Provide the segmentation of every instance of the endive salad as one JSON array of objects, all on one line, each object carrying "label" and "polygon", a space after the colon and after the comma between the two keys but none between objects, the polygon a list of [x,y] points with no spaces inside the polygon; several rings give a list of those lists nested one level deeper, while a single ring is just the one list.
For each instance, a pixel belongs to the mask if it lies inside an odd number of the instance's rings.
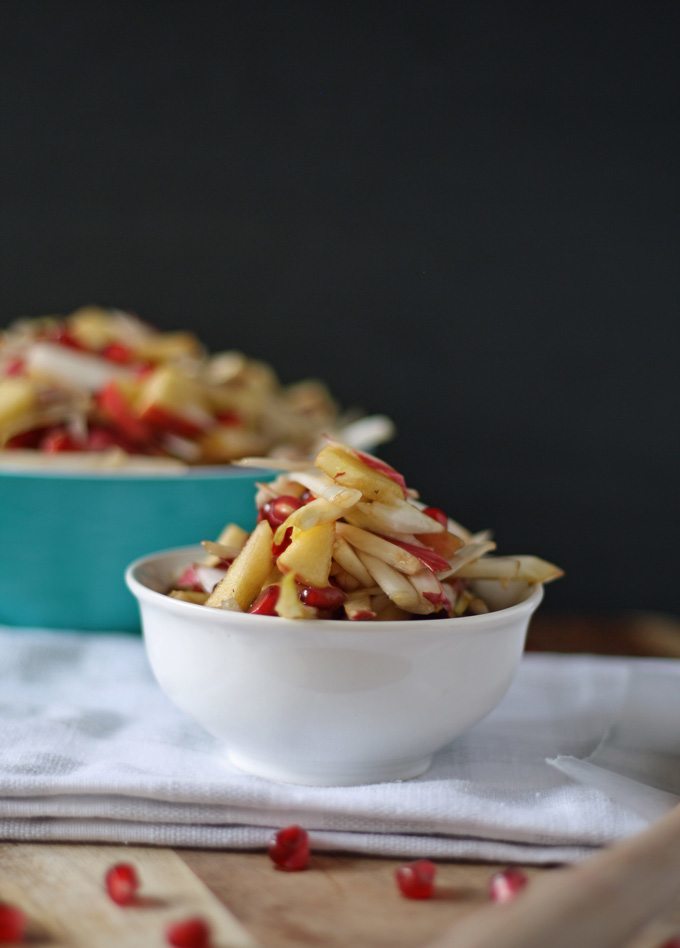
[{"label": "endive salad", "polygon": [[[342,432],[346,423],[326,386],[314,378],[283,386],[271,366],[233,350],[210,355],[192,332],[161,332],[130,313],[87,305],[66,316],[49,316],[19,320],[0,333],[0,467],[92,468],[130,464],[130,458],[144,458],[147,466],[225,464],[249,454],[277,454],[305,458],[317,448],[322,432]],[[366,435],[376,445],[391,435],[391,422],[379,416]]]},{"label": "endive salad", "polygon": [[[495,556],[496,544],[488,531],[473,534],[441,509],[423,505],[400,473],[377,457],[328,438],[312,464],[279,462],[279,475],[270,483],[260,484],[255,499],[258,522],[250,534],[235,524],[227,524],[217,540],[203,540],[204,557],[185,568],[168,594],[174,598],[208,607],[295,619],[336,618],[357,621],[455,617],[488,612],[491,608],[477,586],[514,583],[543,584],[562,576],[560,568],[533,555]],[[271,460],[250,457],[240,463],[272,467]]]}]

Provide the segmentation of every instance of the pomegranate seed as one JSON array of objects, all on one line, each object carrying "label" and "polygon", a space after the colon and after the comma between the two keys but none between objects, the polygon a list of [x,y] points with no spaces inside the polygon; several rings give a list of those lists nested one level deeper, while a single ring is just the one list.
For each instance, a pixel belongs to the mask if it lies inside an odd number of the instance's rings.
[{"label": "pomegranate seed", "polygon": [[668,940],[661,945],[660,948],[680,948],[680,936],[676,936]]},{"label": "pomegranate seed", "polygon": [[25,367],[25,363],[23,359],[18,357],[12,359],[6,364],[5,371],[5,375],[10,377],[22,375]]},{"label": "pomegranate seed", "polygon": [[140,417],[141,421],[162,433],[167,432],[190,439],[194,438],[203,433],[202,427],[190,418],[156,404],[152,404],[145,408],[141,413]]},{"label": "pomegranate seed", "polygon": [[76,442],[68,432],[62,428],[56,428],[44,435],[39,444],[39,449],[47,453],[53,453],[72,452],[81,450],[81,445]]},{"label": "pomegranate seed", "polygon": [[[285,531],[282,541],[279,544],[275,543],[272,544],[272,557],[276,560],[281,553],[289,546],[292,540],[293,527],[288,527]],[[263,517],[259,519],[265,519]]]},{"label": "pomegranate seed", "polygon": [[242,420],[240,416],[237,412],[230,410],[217,412],[215,416],[216,419],[220,425],[229,427],[242,425]]},{"label": "pomegranate seed", "polygon": [[94,426],[88,431],[87,440],[87,450],[96,451],[106,450],[111,447],[115,446],[118,442],[113,432],[106,428],[98,426]]},{"label": "pomegranate seed", "polygon": [[136,377],[143,378],[147,376],[155,370],[155,364],[151,362],[140,362],[131,367]]},{"label": "pomegranate seed", "polygon": [[210,940],[210,929],[208,923],[200,917],[193,917],[171,924],[166,931],[166,937],[167,943],[178,948],[208,948]]},{"label": "pomegranate seed", "polygon": [[512,901],[527,884],[529,880],[527,876],[521,869],[514,867],[508,867],[508,868],[491,876],[489,883],[489,892],[491,900],[498,903],[504,903]]},{"label": "pomegranate seed", "polygon": [[137,891],[139,887],[139,880],[135,869],[131,864],[119,863],[112,866],[106,873],[105,880],[106,887],[109,897],[117,904],[122,906],[132,904],[135,900]]},{"label": "pomegranate seed", "polygon": [[137,417],[123,392],[114,380],[104,386],[98,393],[96,397],[98,407],[102,414],[127,438],[134,443],[143,443],[150,440],[151,434],[148,426]]},{"label": "pomegranate seed", "polygon": [[340,607],[345,601],[346,595],[342,589],[334,586],[321,587],[305,586],[300,590],[299,597],[304,604],[321,609],[327,609],[332,611]]},{"label": "pomegranate seed", "polygon": [[134,360],[135,356],[131,349],[127,346],[121,343],[114,343],[107,344],[100,353],[101,356],[109,361],[121,364],[128,364]]},{"label": "pomegranate seed", "polygon": [[442,509],[434,507],[426,507],[423,511],[425,514],[442,525],[446,529],[448,529],[448,516]]},{"label": "pomegranate seed", "polygon": [[81,351],[87,351],[87,347],[82,344],[76,337],[72,335],[68,329],[64,327],[58,327],[48,333],[47,337],[49,341],[57,343],[66,347]]},{"label": "pomegranate seed", "polygon": [[290,514],[295,510],[303,506],[302,502],[297,498],[289,495],[282,495],[264,503],[261,510],[263,519],[266,519],[274,530],[284,523]]},{"label": "pomegranate seed", "polygon": [[309,841],[307,832],[301,827],[297,825],[291,825],[276,832],[269,843],[268,854],[278,869],[286,871],[300,871],[308,868],[309,858]]},{"label": "pomegranate seed", "polygon": [[41,439],[47,431],[43,428],[38,428],[15,435],[6,442],[5,447],[10,448],[37,448]]},{"label": "pomegranate seed", "polygon": [[395,871],[395,878],[402,895],[406,898],[417,900],[431,899],[434,892],[434,880],[436,873],[436,865],[430,861],[424,859],[412,862],[399,867]]},{"label": "pomegranate seed", "polygon": [[18,908],[10,904],[4,903],[0,903],[0,942],[7,943],[19,943],[23,941],[26,933],[26,918],[24,913]]},{"label": "pomegranate seed", "polygon": [[280,589],[278,585],[271,585],[263,589],[249,609],[248,612],[252,614],[265,615],[271,616],[276,614],[275,608],[278,601]]}]

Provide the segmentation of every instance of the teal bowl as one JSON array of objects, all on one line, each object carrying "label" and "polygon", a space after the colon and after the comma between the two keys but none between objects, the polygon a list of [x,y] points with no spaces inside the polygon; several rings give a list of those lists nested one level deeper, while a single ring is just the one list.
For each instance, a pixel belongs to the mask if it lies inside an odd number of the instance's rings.
[{"label": "teal bowl", "polygon": [[190,544],[216,537],[228,521],[250,530],[255,523],[255,481],[271,480],[274,472],[234,467],[215,467],[170,474],[75,473],[24,471],[0,471],[0,623],[13,626],[36,626],[57,629],[139,631],[139,614],[136,602],[124,584],[124,571],[131,561],[151,551]]}]

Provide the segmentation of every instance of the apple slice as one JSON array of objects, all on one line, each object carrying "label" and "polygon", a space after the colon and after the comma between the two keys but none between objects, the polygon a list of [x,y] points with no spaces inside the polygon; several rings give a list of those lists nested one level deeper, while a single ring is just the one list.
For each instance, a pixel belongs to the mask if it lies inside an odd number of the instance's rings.
[{"label": "apple slice", "polygon": [[277,528],[274,539],[275,544],[281,543],[287,530],[292,526],[301,530],[307,530],[319,524],[326,523],[332,523],[341,518],[346,513],[343,508],[322,498],[317,498],[293,511],[281,525]]},{"label": "apple slice", "polygon": [[316,466],[320,468],[338,484],[359,490],[367,500],[389,503],[394,503],[403,499],[403,492],[400,485],[380,471],[367,465],[350,449],[336,443],[326,445],[318,454],[315,461]]},{"label": "apple slice", "polygon": [[142,388],[138,396],[136,408],[140,418],[158,428],[171,431],[182,436],[194,437],[209,427],[213,421],[212,416],[206,408],[206,399],[203,387],[186,373],[171,365],[165,365],[156,369],[145,377]]},{"label": "apple slice", "polygon": [[66,324],[68,331],[75,340],[87,349],[97,351],[102,349],[107,345],[118,340],[119,330],[109,311],[97,306],[85,306],[76,310],[66,318]]},{"label": "apple slice", "polygon": [[20,377],[11,377],[0,380],[0,429],[6,429],[10,431],[20,430],[23,417],[29,419],[37,404],[37,389],[35,384],[28,379]]},{"label": "apple slice", "polygon": [[278,556],[277,565],[283,573],[292,572],[303,584],[319,587],[326,587],[329,583],[329,576],[335,536],[335,523],[321,523],[307,530],[294,529],[290,545]]},{"label": "apple slice", "polygon": [[217,425],[201,435],[198,442],[201,450],[201,459],[206,463],[229,463],[239,459],[245,455],[264,450],[267,446],[266,441],[262,434],[243,426],[231,426]]},{"label": "apple slice", "polygon": [[261,521],[251,534],[238,556],[234,559],[225,576],[217,585],[207,600],[205,605],[222,608],[231,600],[235,600],[241,610],[246,611],[261,590],[263,584],[271,572],[273,565],[272,546],[273,534],[268,521]]},{"label": "apple slice", "polygon": [[316,609],[305,605],[299,600],[299,591],[293,573],[287,573],[282,579],[279,585],[279,595],[275,607],[275,611],[280,617],[290,619],[306,619],[315,618],[317,614]]},{"label": "apple slice", "polygon": [[193,334],[186,332],[153,332],[138,340],[136,347],[137,354],[142,358],[157,362],[172,361],[186,356],[195,357],[200,357],[202,353],[202,347],[199,341]]}]

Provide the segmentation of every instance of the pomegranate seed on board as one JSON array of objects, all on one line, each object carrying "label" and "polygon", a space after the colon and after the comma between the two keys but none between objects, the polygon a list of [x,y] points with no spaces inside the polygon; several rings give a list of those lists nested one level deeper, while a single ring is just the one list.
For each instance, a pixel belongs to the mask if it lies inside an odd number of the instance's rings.
[{"label": "pomegranate seed on board", "polygon": [[135,869],[131,864],[119,863],[112,866],[106,873],[105,880],[106,888],[109,896],[117,905],[131,905],[135,900],[137,891],[139,887],[139,880]]},{"label": "pomegranate seed on board", "polygon": [[489,883],[489,894],[492,901],[499,903],[506,903],[512,901],[527,884],[529,880],[527,876],[521,869],[514,867],[508,867],[508,868],[491,876]]},{"label": "pomegranate seed on board", "polygon": [[264,588],[247,611],[253,614],[272,616],[277,614],[275,608],[278,601],[280,590],[279,586],[275,585],[271,585]]},{"label": "pomegranate seed on board", "polygon": [[660,948],[680,948],[680,935],[668,940],[661,945]]},{"label": "pomegranate seed on board", "polygon": [[347,597],[343,590],[335,586],[319,587],[305,586],[300,589],[299,598],[304,604],[321,609],[334,610],[341,607]]},{"label": "pomegranate seed on board", "polygon": [[436,865],[430,861],[425,859],[412,862],[399,867],[395,871],[395,878],[402,895],[407,899],[421,900],[430,899],[434,892],[434,881],[436,873]]},{"label": "pomegranate seed on board", "polygon": [[208,948],[210,940],[210,929],[208,923],[200,917],[193,917],[171,924],[166,931],[167,944],[180,948]]},{"label": "pomegranate seed on board", "polygon": [[291,825],[276,832],[270,842],[268,849],[269,856],[278,869],[286,871],[300,871],[308,868],[309,858],[309,840],[307,832],[301,827],[297,825]]},{"label": "pomegranate seed on board", "polygon": [[448,516],[442,509],[434,507],[426,507],[423,511],[425,514],[442,525],[446,529],[448,529]]},{"label": "pomegranate seed on board", "polygon": [[302,502],[296,497],[288,495],[282,495],[264,503],[261,509],[262,518],[268,521],[273,530],[276,530],[279,526],[283,524],[290,514],[295,510],[303,506]]},{"label": "pomegranate seed on board", "polygon": [[4,903],[0,903],[0,942],[10,944],[14,944],[23,942],[26,931],[26,918],[24,913],[18,908],[10,904]]}]

